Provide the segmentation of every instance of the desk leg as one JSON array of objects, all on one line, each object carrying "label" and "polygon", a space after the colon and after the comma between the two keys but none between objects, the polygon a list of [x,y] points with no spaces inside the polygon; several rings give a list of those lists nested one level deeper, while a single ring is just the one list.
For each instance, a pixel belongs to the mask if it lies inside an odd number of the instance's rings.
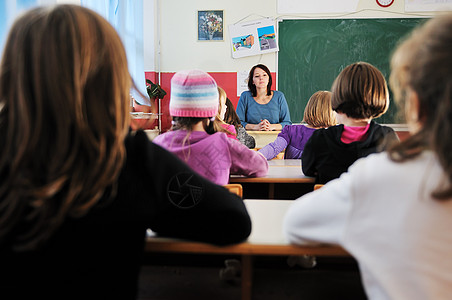
[{"label": "desk leg", "polygon": [[274,199],[275,191],[275,183],[269,183],[269,191],[268,195],[269,199]]},{"label": "desk leg", "polygon": [[253,266],[253,257],[250,255],[242,255],[242,261],[241,259],[242,269],[242,300],[251,300],[252,294],[252,288]]}]

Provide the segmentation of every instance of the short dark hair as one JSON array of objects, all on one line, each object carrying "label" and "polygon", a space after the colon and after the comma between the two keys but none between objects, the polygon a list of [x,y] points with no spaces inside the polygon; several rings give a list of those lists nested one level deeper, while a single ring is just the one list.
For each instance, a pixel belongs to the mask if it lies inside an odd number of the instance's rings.
[{"label": "short dark hair", "polygon": [[365,62],[357,62],[346,67],[338,76],[335,80],[332,86],[332,97],[331,101],[333,110],[337,112],[346,114],[348,117],[356,119],[373,118],[377,118],[386,112],[389,106],[389,94],[387,84],[383,74],[377,68],[370,64]]},{"label": "short dark hair", "polygon": [[257,91],[253,81],[254,72],[256,68],[259,68],[266,72],[269,78],[269,81],[267,87],[267,95],[271,95],[272,78],[270,70],[266,66],[262,64],[259,64],[252,67],[249,73],[248,80],[248,88],[254,98],[255,97],[257,96]]}]

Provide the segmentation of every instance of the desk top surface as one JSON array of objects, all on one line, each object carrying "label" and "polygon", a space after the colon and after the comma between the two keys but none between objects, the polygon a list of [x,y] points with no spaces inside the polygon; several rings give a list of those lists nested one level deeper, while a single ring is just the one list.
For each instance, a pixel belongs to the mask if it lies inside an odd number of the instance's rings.
[{"label": "desk top surface", "polygon": [[293,167],[297,167],[301,169],[301,159],[273,159],[268,161],[268,165],[271,166],[278,166]]},{"label": "desk top surface", "polygon": [[248,239],[248,242],[254,244],[272,244],[287,245],[288,243],[284,237],[282,229],[282,221],[286,212],[294,200],[251,200],[244,200],[247,209],[252,221],[252,232]]},{"label": "desk top surface", "polygon": [[157,252],[172,252],[195,253],[222,254],[242,254],[265,255],[299,255],[303,254],[318,255],[348,255],[346,251],[337,246],[325,245],[312,247],[312,246],[301,247],[292,245],[287,242],[282,231],[282,222],[285,214],[293,200],[259,200],[251,199],[244,201],[251,218],[252,224],[252,231],[247,241],[239,244],[221,247],[203,243],[177,240],[152,236],[148,236],[146,246],[146,251]]},{"label": "desk top surface", "polygon": [[247,132],[249,135],[256,136],[277,136],[282,131],[275,131],[277,130],[271,131],[267,131],[251,130],[247,130]]},{"label": "desk top surface", "polygon": [[268,174],[263,177],[247,177],[240,175],[231,175],[229,182],[232,183],[248,182],[263,183],[314,183],[315,178],[306,176],[302,173],[301,164],[301,160],[295,159],[276,159],[268,161],[269,167]]}]

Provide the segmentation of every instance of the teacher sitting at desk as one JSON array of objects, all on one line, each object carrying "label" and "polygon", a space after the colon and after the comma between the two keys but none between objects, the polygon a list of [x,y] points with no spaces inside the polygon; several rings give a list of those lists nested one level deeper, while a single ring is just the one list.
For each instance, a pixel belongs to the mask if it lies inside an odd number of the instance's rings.
[{"label": "teacher sitting at desk", "polygon": [[249,90],[242,93],[239,100],[236,111],[240,119],[242,125],[248,130],[265,131],[280,130],[286,125],[291,125],[289,110],[284,94],[280,91],[271,91],[272,79],[270,71],[265,65],[259,64],[251,68],[248,79],[248,86]]}]

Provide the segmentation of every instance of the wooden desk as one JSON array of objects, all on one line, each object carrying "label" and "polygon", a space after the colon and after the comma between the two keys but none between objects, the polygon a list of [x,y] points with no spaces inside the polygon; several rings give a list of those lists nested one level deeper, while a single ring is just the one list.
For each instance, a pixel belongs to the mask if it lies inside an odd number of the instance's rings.
[{"label": "wooden desk", "polygon": [[[315,180],[315,178],[306,176],[302,173],[301,164],[301,160],[297,159],[276,159],[268,161],[269,169],[267,176],[262,177],[256,177],[252,178],[239,175],[231,175],[229,182],[234,183],[247,184],[244,188],[244,197],[249,198],[252,196],[247,189],[252,188],[248,183],[261,184],[265,183],[268,184],[268,191],[267,195],[268,199],[275,199],[275,185],[280,184],[309,184],[304,192],[312,190]],[[292,200],[302,195],[300,194],[294,194]],[[287,185],[284,186],[287,188]]]},{"label": "wooden desk", "polygon": [[248,240],[240,244],[225,246],[221,247],[203,243],[149,236],[146,241],[145,251],[155,253],[181,253],[204,254],[214,255],[217,254],[226,254],[241,255],[242,271],[242,299],[251,299],[252,289],[253,257],[257,255],[279,256],[300,255],[331,256],[350,256],[342,247],[329,245],[315,246],[297,246],[288,244],[283,235],[282,230],[282,220],[291,202],[290,200],[244,200],[252,221],[252,232]]}]

